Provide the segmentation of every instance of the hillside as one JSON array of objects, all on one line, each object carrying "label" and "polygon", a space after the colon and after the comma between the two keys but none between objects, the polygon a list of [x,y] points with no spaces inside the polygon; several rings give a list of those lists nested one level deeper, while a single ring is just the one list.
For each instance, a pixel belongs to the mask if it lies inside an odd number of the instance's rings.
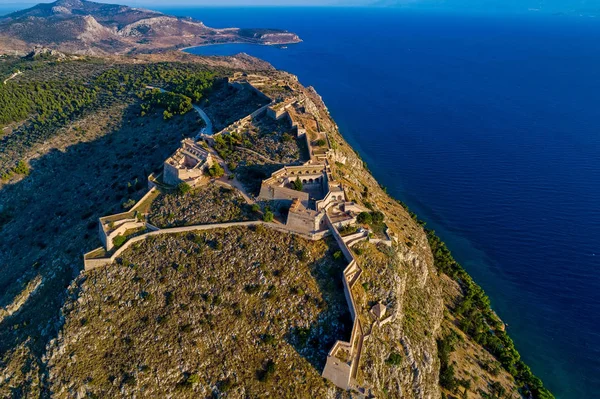
[{"label": "hillside", "polygon": [[215,29],[206,26],[200,21],[189,18],[176,17],[149,10],[112,4],[97,3],[85,0],[58,0],[53,3],[39,4],[31,8],[0,17],[0,53],[26,52],[37,46],[43,46],[67,52],[81,54],[121,54],[131,52],[148,52],[160,50],[215,43],[243,42],[263,44],[273,44],[294,43],[300,40],[295,34],[286,31],[273,29],[239,29],[235,28]]},{"label": "hillside", "polygon": [[[130,397],[134,391],[158,397],[258,397],[509,398],[552,398],[524,364],[480,288],[464,272],[432,231],[428,231],[401,203],[389,197],[354,150],[345,141],[315,89],[303,87],[295,77],[249,57],[217,58],[172,54],[100,58],[68,56],[59,60],[6,58],[0,62],[2,76],[10,76],[16,67],[23,72],[0,87],[4,146],[11,152],[0,159],[3,179],[0,188],[0,266],[0,306],[0,395],[8,397]],[[296,229],[289,223],[299,204],[261,199],[265,182],[274,171],[303,171],[287,193],[313,195],[308,207],[322,200],[308,171],[320,167],[338,197],[324,212],[331,225],[315,233]],[[164,160],[176,160],[185,137],[199,137],[194,154],[209,153],[214,164],[191,185],[166,183]],[[348,391],[320,375],[331,360],[355,366]],[[209,117],[226,129],[210,137],[197,134],[205,125],[192,108],[192,103],[205,109]],[[354,356],[331,347],[349,340],[358,325],[362,331]],[[33,87],[51,101],[46,108],[23,93],[23,87]],[[105,249],[101,234],[109,235],[116,249]],[[179,166],[193,169],[191,154]],[[349,266],[359,267],[349,283]],[[136,228],[118,227],[120,219]],[[166,92],[148,90],[147,86],[162,87]],[[334,227],[333,218],[349,222]],[[213,226],[232,221],[238,225]]]},{"label": "hillside", "polygon": [[49,358],[51,388],[57,398],[74,396],[76,392],[84,396],[107,397],[117,394],[127,396],[137,393],[150,397],[206,397],[222,393],[229,397],[324,397],[333,389],[319,376],[326,354],[338,335],[343,335],[351,326],[341,286],[330,281],[342,274],[343,263],[332,258],[337,246],[330,242],[312,242],[266,229],[233,228],[191,235],[163,236],[126,252],[120,265],[87,274],[78,287],[73,287],[72,295],[82,299],[68,305],[64,310],[67,321]]}]

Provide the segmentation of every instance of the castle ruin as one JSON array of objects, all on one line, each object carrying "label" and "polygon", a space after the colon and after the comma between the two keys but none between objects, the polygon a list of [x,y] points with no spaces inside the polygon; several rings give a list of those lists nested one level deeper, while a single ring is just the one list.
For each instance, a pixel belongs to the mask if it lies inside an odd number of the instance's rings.
[{"label": "castle ruin", "polygon": [[[155,235],[240,226],[264,225],[268,227],[314,240],[319,240],[326,236],[333,236],[349,264],[343,272],[343,288],[353,322],[352,332],[349,341],[337,341],[328,354],[322,376],[340,388],[347,390],[353,389],[364,393],[366,389],[357,384],[356,377],[364,340],[369,337],[358,316],[352,288],[358,281],[362,271],[349,247],[369,237],[369,232],[363,229],[343,238],[338,229],[356,222],[358,214],[366,210],[359,205],[349,201],[342,184],[334,179],[330,162],[346,162],[330,145],[326,134],[317,130],[317,140],[324,140],[327,145],[312,146],[300,110],[305,99],[300,96],[291,96],[281,101],[274,101],[231,125],[216,134],[228,134],[244,126],[245,122],[263,113],[274,119],[287,118],[299,138],[305,138],[310,158],[305,164],[284,166],[262,182],[258,199],[289,208],[285,225],[259,221],[212,224],[163,229],[159,229],[143,221],[141,204],[150,200],[157,192],[156,179],[152,175],[148,182],[152,188],[129,212],[100,218],[100,237],[104,246],[84,255],[85,270],[89,270],[111,264],[125,250],[134,243]],[[210,181],[205,172],[216,162],[225,164],[210,147],[214,141],[212,136],[201,134],[198,142],[191,139],[184,139],[180,148],[163,163],[162,183],[174,187],[182,182],[195,186]],[[267,78],[252,75],[253,83],[247,75],[236,73],[228,82],[235,87],[249,86],[262,95],[268,98],[258,87],[265,85]],[[114,238],[133,230],[144,230],[115,249]],[[381,320],[385,314],[385,307],[381,304],[372,310],[379,324],[390,322],[391,317]],[[391,245],[389,235],[385,245]]]}]

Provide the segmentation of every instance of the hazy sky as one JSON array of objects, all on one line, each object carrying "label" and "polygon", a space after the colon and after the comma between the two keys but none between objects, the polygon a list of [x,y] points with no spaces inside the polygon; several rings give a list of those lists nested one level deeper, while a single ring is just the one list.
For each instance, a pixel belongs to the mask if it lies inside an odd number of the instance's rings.
[{"label": "hazy sky", "polygon": [[[227,6],[242,5],[249,6],[253,5],[286,6],[294,5],[315,6],[365,6],[398,7],[460,11],[495,12],[531,12],[562,13],[600,16],[600,0],[94,0],[99,2],[125,4],[138,7],[167,6]],[[31,4],[42,2],[51,2],[51,0],[28,0],[22,1],[16,0],[0,0],[0,6],[15,6],[15,8],[24,8]]]}]

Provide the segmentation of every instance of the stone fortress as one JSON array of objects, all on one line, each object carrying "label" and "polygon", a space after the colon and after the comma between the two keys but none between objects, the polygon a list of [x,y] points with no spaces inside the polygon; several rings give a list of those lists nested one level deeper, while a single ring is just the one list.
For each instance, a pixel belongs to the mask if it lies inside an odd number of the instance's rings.
[{"label": "stone fortress", "polygon": [[176,185],[182,182],[195,186],[206,176],[206,170],[212,166],[214,162],[211,154],[205,149],[191,139],[184,139],[180,148],[175,153],[164,162],[163,179],[164,183],[170,185]]},{"label": "stone fortress", "polygon": [[[370,232],[362,227],[354,234],[343,236],[339,230],[345,226],[355,224],[360,213],[366,211],[362,206],[348,200],[343,185],[334,179],[331,169],[331,162],[345,163],[345,158],[338,156],[330,144],[326,133],[320,131],[318,119],[311,128],[311,138],[304,122],[317,119],[305,118],[303,111],[316,108],[307,97],[288,86],[284,97],[274,100],[265,89],[272,81],[267,77],[237,73],[229,81],[230,85],[237,88],[247,87],[268,99],[270,103],[213,135],[201,133],[194,139],[184,139],[179,149],[164,162],[162,176],[149,176],[148,183],[150,190],[129,212],[99,218],[99,233],[103,246],[84,255],[85,271],[109,265],[134,243],[156,234],[167,234],[241,226],[253,226],[260,225],[313,240],[319,240],[332,235],[349,263],[343,272],[343,288],[353,322],[351,335],[348,341],[337,341],[328,354],[322,375],[340,388],[364,395],[368,393],[368,388],[357,384],[356,377],[364,340],[368,339],[370,328],[375,324],[382,325],[392,320],[392,316],[385,317],[386,307],[380,303],[375,305],[368,316],[372,320],[370,326],[364,326],[357,314],[357,309],[351,288],[358,282],[362,271],[350,248],[357,243],[366,239],[392,246],[391,238],[370,240]],[[216,162],[228,170],[225,162],[212,147],[216,135],[243,131],[245,124],[253,118],[264,113],[275,120],[287,119],[299,139],[306,142],[309,159],[302,165],[287,165],[262,181],[258,201],[267,202],[272,206],[290,208],[285,223],[276,220],[272,222],[255,221],[223,223],[160,229],[148,223],[144,216],[152,201],[158,194],[161,186],[176,186],[183,182],[193,187],[208,183],[207,169]],[[238,182],[224,177],[216,182],[239,190],[248,203],[254,203]],[[119,237],[125,237],[125,242],[114,242]],[[318,141],[322,144],[317,146],[312,144]]]}]

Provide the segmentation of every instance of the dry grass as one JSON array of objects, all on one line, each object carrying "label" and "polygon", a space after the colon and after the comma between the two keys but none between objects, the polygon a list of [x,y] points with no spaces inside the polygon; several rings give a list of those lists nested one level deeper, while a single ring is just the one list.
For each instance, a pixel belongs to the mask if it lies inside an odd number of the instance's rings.
[{"label": "dry grass", "polygon": [[[50,382],[56,398],[70,397],[76,392],[104,397],[128,397],[135,392],[150,397],[208,397],[227,392],[227,397],[325,397],[335,389],[320,376],[327,352],[335,340],[349,333],[350,324],[343,292],[339,283],[343,263],[334,260],[332,254],[338,248],[326,241],[310,242],[262,227],[257,229],[238,228],[208,231],[197,235],[160,236],[143,242],[125,253],[119,263],[80,278],[77,283],[78,299],[65,306],[66,320],[60,339],[50,357]],[[267,372],[269,360],[275,364],[273,373]]]}]

